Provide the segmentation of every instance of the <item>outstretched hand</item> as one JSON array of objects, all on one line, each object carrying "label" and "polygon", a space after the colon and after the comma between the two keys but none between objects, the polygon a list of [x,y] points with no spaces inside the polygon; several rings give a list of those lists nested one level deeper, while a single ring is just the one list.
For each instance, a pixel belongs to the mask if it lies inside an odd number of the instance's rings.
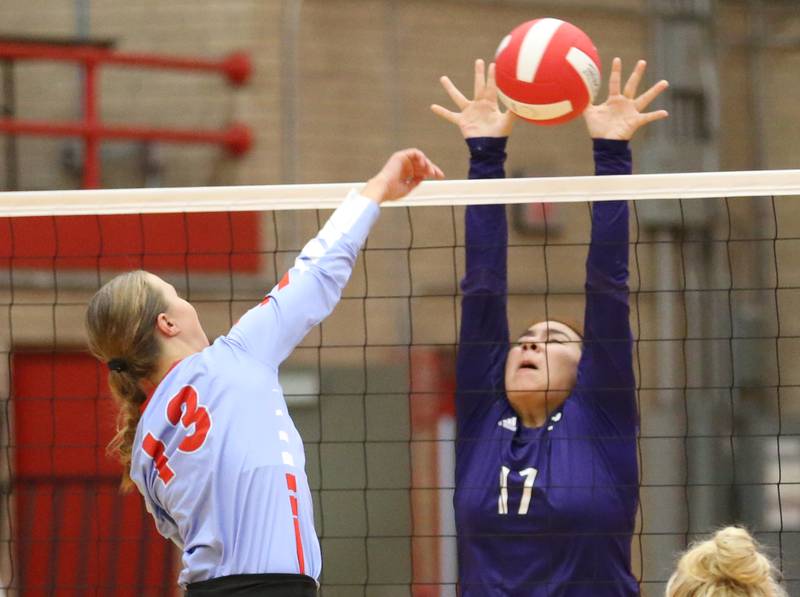
[{"label": "outstretched hand", "polygon": [[440,82],[460,111],[455,113],[437,104],[431,105],[431,110],[437,115],[457,125],[465,138],[484,137],[505,137],[510,134],[514,120],[514,115],[510,111],[502,112],[499,107],[495,77],[495,63],[490,64],[488,70],[488,77],[485,71],[484,61],[479,59],[475,61],[474,74],[474,98],[470,101],[463,95],[447,76],[442,76]]},{"label": "outstretched hand", "polygon": [[589,105],[583,115],[591,137],[618,140],[630,140],[639,128],[652,122],[666,118],[668,114],[666,110],[644,112],[648,105],[669,86],[667,80],[661,80],[639,96],[636,96],[637,90],[646,69],[646,61],[639,60],[622,90],[621,87],[621,77],[622,67],[620,58],[614,58],[609,79],[609,95],[604,103],[597,105]]},{"label": "outstretched hand", "polygon": [[383,167],[380,172],[368,181],[361,194],[379,203],[384,201],[397,200],[407,195],[424,180],[430,178],[445,178],[442,170],[426,157],[424,153],[417,149],[406,149],[397,152],[392,155]]}]

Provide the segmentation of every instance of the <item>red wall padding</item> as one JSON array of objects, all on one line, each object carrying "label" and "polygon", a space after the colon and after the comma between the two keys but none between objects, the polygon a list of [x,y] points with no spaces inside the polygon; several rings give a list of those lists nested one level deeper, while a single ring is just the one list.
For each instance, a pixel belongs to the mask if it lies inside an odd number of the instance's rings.
[{"label": "red wall padding", "polygon": [[257,272],[259,265],[260,236],[258,214],[251,212],[230,212],[224,213],[170,214],[100,216],[0,218],[0,263],[3,267],[68,270],[133,269],[217,272]]},{"label": "red wall padding", "polygon": [[142,595],[174,595],[177,572],[174,547],[158,533],[137,492],[124,496],[119,493],[119,466],[105,455],[105,446],[113,435],[114,409],[107,390],[105,369],[85,353],[18,353],[12,359],[12,384],[13,442],[15,446],[14,495],[15,584],[25,597],[52,595],[117,595],[131,597]]}]

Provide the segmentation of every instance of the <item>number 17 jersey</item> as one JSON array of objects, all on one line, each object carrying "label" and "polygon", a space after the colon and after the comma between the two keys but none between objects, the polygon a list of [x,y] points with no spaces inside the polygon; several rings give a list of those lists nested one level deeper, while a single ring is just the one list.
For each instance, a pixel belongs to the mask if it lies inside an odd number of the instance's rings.
[{"label": "number 17 jersey", "polygon": [[[624,201],[597,202],[592,209],[592,235],[586,266],[586,305],[583,348],[575,387],[561,407],[550,413],[541,428],[527,428],[520,423],[504,392],[504,370],[510,342],[507,315],[507,224],[504,206],[468,206],[466,213],[466,273],[462,282],[463,300],[457,371],[456,411],[457,421],[455,508],[459,559],[459,586],[462,597],[632,597],[640,592],[630,569],[630,549],[638,497],[636,434],[638,429],[628,299],[628,207]],[[503,176],[504,139],[468,139],[472,154],[470,177],[486,178]],[[626,142],[596,140],[595,158],[598,174],[630,173],[630,154]]]}]

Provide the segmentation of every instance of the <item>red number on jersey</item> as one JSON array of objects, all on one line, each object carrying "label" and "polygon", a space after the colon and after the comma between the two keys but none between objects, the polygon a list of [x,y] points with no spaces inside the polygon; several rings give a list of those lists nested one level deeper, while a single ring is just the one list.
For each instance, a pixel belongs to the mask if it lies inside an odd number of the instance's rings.
[{"label": "red number on jersey", "polygon": [[148,432],[143,441],[143,449],[154,461],[159,476],[166,486],[171,481],[174,476],[174,472],[169,466],[167,457],[164,453],[166,447],[163,442],[155,438],[152,434]]},{"label": "red number on jersey", "polygon": [[[185,386],[168,403],[166,413],[167,419],[174,427],[181,423],[187,431],[194,425],[194,432],[183,439],[177,448],[182,452],[193,452],[199,450],[203,445],[211,426],[211,418],[207,409],[203,406],[198,404],[198,396],[196,390],[190,386]],[[143,441],[142,448],[146,454],[153,459],[159,478],[167,485],[174,478],[175,473],[169,465],[169,459],[165,454],[166,444],[148,432]]]},{"label": "red number on jersey", "polygon": [[[172,425],[177,426],[179,421],[187,431],[193,425],[195,426],[194,433],[184,438],[179,445],[179,449],[184,452],[193,452],[201,448],[211,427],[211,420],[206,408],[198,405],[198,398],[196,390],[191,386],[185,386],[169,402],[167,408],[167,418]],[[182,417],[182,407],[185,407]]]}]

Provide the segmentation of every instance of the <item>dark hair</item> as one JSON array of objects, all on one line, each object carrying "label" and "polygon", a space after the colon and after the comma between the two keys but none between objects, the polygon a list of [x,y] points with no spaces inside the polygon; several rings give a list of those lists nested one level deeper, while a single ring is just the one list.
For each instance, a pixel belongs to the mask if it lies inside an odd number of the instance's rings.
[{"label": "dark hair", "polygon": [[119,408],[117,419],[116,434],[107,447],[107,451],[118,459],[123,467],[122,487],[124,491],[131,488],[130,469],[132,446],[140,416],[140,409],[147,397],[139,383],[156,372],[160,354],[160,348],[155,331],[157,316],[167,310],[167,303],[162,293],[150,283],[147,272],[138,270],[116,276],[102,287],[89,302],[86,318],[89,351],[96,357],[109,365],[108,381],[111,392]]},{"label": "dark hair", "polygon": [[532,327],[539,323],[550,321],[560,323],[568,327],[578,335],[582,342],[584,339],[583,326],[576,321],[570,318],[551,317],[547,319],[538,319],[533,321],[526,327],[524,333],[519,335],[520,337]]}]

